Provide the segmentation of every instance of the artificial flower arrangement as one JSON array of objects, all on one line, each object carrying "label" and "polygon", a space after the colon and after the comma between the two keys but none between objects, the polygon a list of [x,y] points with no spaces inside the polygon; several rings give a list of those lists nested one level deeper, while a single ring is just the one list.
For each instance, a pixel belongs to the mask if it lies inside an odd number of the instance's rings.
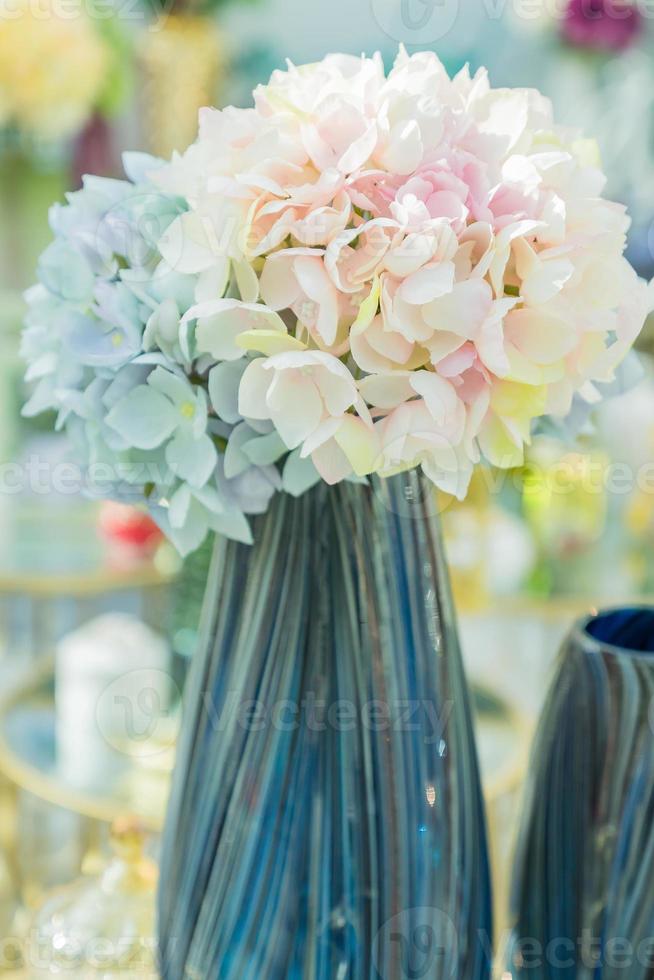
[{"label": "artificial flower arrangement", "polygon": [[184,553],[198,546],[210,529],[250,542],[248,515],[263,513],[273,493],[301,494],[315,483],[384,477],[418,465],[437,488],[464,497],[474,466],[484,459],[501,468],[519,464],[535,424],[544,416],[566,417],[576,397],[595,402],[629,351],[649,310],[649,292],[622,255],[629,222],[623,207],[600,197],[605,182],[594,143],[554,124],[550,102],[532,90],[492,89],[483,69],[472,77],[466,67],[451,80],[435,54],[401,52],[387,78],[380,57],[329,56],[317,64],[279,71],[255,91],[253,109],[202,110],[198,140],[167,163],[137,154],[125,155],[126,182],[86,177],[83,188],[50,213],[55,238],[39,262],[39,284],[31,289],[23,349],[35,388],[26,413],[54,409],[108,493],[128,499],[142,494],[153,515]]}]

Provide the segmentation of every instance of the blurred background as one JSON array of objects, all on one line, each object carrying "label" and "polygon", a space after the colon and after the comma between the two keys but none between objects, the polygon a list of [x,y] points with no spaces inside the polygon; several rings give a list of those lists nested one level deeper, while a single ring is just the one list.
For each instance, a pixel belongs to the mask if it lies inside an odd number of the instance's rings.
[{"label": "blurred background", "polygon": [[[19,409],[26,396],[18,350],[24,290],[33,279],[37,256],[49,240],[48,207],[79,185],[84,172],[120,177],[120,153],[129,147],[165,156],[194,140],[199,106],[249,103],[252,88],[286,60],[312,61],[331,51],[382,53],[389,68],[400,42],[412,50],[435,49],[449,70],[487,65],[494,85],[536,85],[553,99],[560,120],[599,137],[610,196],[628,205],[633,218],[628,255],[642,276],[654,276],[654,8],[647,0],[334,0],[324,4],[284,0],[0,0],[0,970],[15,971],[27,962],[27,976],[46,976],[56,958],[81,977],[110,975],[72,970],[90,961],[68,940],[82,919],[86,937],[123,935],[126,915],[140,937],[152,937],[156,846],[165,806],[186,668],[194,647],[210,544],[183,563],[141,512],[85,497],[71,479],[64,436],[51,433],[52,419],[23,420]],[[464,647],[478,706],[478,726],[496,868],[498,927],[501,931],[512,829],[529,740],[559,642],[574,617],[593,606],[654,596],[654,333],[647,327],[639,342],[642,370],[631,389],[605,405],[573,446],[553,430],[536,438],[523,467],[506,473],[480,471],[465,504],[443,500],[443,518]],[[154,976],[151,952],[135,942],[112,967],[116,976]]]}]

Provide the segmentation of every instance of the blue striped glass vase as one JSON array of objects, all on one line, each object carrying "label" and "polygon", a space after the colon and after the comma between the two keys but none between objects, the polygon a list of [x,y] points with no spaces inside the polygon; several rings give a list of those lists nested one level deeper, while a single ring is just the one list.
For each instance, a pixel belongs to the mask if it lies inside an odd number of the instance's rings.
[{"label": "blue striped glass vase", "polygon": [[162,977],[166,980],[475,980],[489,977],[490,893],[484,818],[468,693],[462,666],[433,491],[413,472],[367,484],[318,485],[298,499],[278,494],[267,514],[255,520],[253,547],[218,538],[207,588],[203,636],[187,687],[184,722],[163,849],[159,913]]},{"label": "blue striped glass vase", "polygon": [[611,609],[577,624],[563,648],[558,670],[545,707],[534,746],[524,817],[519,838],[512,901],[513,931],[509,961],[513,976],[522,980],[652,980],[654,970],[654,608]]}]

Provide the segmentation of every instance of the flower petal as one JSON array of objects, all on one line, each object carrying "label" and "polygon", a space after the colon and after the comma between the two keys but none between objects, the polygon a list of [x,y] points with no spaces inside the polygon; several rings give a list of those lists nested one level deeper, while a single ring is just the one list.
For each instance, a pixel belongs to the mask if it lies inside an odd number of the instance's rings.
[{"label": "flower petal", "polygon": [[160,253],[170,267],[179,273],[195,274],[204,272],[219,260],[224,264],[225,256],[214,255],[206,232],[206,228],[200,215],[195,212],[186,212],[175,219],[168,227],[158,243]]},{"label": "flower petal", "polygon": [[297,372],[277,372],[268,390],[267,399],[269,414],[276,428],[287,447],[293,449],[300,445],[318,426],[323,414],[323,401],[313,380]]},{"label": "flower petal", "polygon": [[423,309],[422,314],[426,322],[435,330],[453,332],[468,340],[475,338],[492,304],[492,292],[488,283],[480,279],[471,279],[455,284],[449,293],[428,303]]},{"label": "flower petal", "polygon": [[429,264],[411,275],[403,281],[398,291],[399,296],[406,302],[412,305],[422,305],[451,292],[454,285],[454,279],[455,267],[453,262],[444,262],[435,264]]},{"label": "flower petal", "polygon": [[213,408],[220,419],[230,424],[234,424],[239,421],[240,417],[238,409],[238,395],[240,383],[248,362],[244,358],[240,361],[222,362],[211,369],[208,376],[208,390]]},{"label": "flower petal", "polygon": [[451,427],[462,436],[465,423],[465,408],[454,387],[451,383],[434,372],[422,370],[412,373],[410,380],[412,388],[423,398],[432,417],[440,427]]},{"label": "flower petal", "polygon": [[169,399],[148,385],[140,385],[116,403],[106,417],[107,424],[124,438],[128,444],[139,449],[152,449],[162,444],[175,430],[179,421],[179,415]]},{"label": "flower petal", "polygon": [[411,377],[410,372],[397,371],[384,374],[370,375],[359,382],[358,386],[360,392],[369,405],[382,409],[391,409],[415,396],[415,392],[411,384]]},{"label": "flower petal", "polygon": [[306,350],[306,345],[301,341],[287,333],[279,330],[262,330],[246,330],[235,338],[236,345],[243,350],[256,351],[269,356],[289,351],[299,351]]},{"label": "flower petal", "polygon": [[321,477],[327,484],[332,485],[340,482],[353,473],[352,467],[347,457],[335,440],[331,439],[314,451],[311,457],[313,463]]},{"label": "flower petal", "polygon": [[188,401],[195,402],[195,393],[192,387],[185,379],[174,373],[162,367],[157,367],[148,377],[148,384],[166,396],[174,405],[178,407]]},{"label": "flower petal", "polygon": [[335,288],[327,273],[322,258],[302,257],[296,259],[294,267],[297,279],[303,291],[308,298],[318,305],[318,313],[316,323],[316,329],[327,346],[333,345],[336,338],[338,326],[338,296]]},{"label": "flower petal", "polygon": [[237,336],[249,330],[264,329],[286,333],[286,326],[278,314],[262,305],[246,303],[233,299],[218,299],[211,302],[195,305],[184,315],[182,322],[197,319],[196,340],[199,353],[209,353],[218,360],[237,360],[243,356],[243,348],[236,343]]},{"label": "flower petal", "polygon": [[282,478],[282,487],[284,491],[295,497],[299,497],[322,479],[311,458],[302,458],[299,450],[295,450],[289,454],[284,466]]},{"label": "flower petal", "polygon": [[257,358],[249,364],[242,376],[239,388],[238,403],[238,411],[243,418],[262,419],[270,419],[270,414],[267,403],[267,393],[273,379],[273,375],[267,368],[267,358]]},{"label": "flower petal", "polygon": [[255,272],[248,260],[242,259],[234,264],[234,272],[239,293],[242,301],[246,303],[256,303],[259,296],[259,281]]},{"label": "flower petal", "polygon": [[524,308],[509,312],[505,319],[504,331],[506,336],[524,356],[538,364],[551,364],[559,360],[575,348],[578,342],[578,335],[573,325],[559,318],[540,311]]},{"label": "flower petal", "polygon": [[365,476],[375,471],[381,463],[381,448],[377,431],[355,416],[348,413],[344,418],[334,437],[337,444],[344,453],[354,472],[358,476]]},{"label": "flower petal", "polygon": [[252,463],[243,450],[243,446],[254,437],[254,432],[247,423],[243,422],[235,426],[230,434],[223,458],[224,474],[226,478],[231,480],[243,473],[251,467]]},{"label": "flower petal", "polygon": [[267,466],[276,462],[279,458],[287,453],[287,448],[277,432],[274,431],[264,436],[256,436],[243,443],[243,452],[252,464],[258,466]]},{"label": "flower petal", "polygon": [[197,438],[193,438],[181,428],[166,447],[166,461],[175,475],[186,481],[192,486],[201,487],[208,481],[216,465],[217,455],[216,449],[210,437],[204,434]]}]

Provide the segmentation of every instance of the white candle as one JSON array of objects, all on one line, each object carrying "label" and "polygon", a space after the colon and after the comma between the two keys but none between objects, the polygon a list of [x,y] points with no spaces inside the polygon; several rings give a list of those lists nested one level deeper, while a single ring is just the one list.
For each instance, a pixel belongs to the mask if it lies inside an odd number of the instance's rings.
[{"label": "white candle", "polygon": [[166,727],[173,683],[169,671],[169,648],[164,639],[135,617],[115,612],[91,621],[67,636],[60,642],[56,655],[57,766],[65,781],[76,788],[111,795],[117,779],[125,772],[127,758],[143,756],[161,749],[157,734],[162,725]]}]

